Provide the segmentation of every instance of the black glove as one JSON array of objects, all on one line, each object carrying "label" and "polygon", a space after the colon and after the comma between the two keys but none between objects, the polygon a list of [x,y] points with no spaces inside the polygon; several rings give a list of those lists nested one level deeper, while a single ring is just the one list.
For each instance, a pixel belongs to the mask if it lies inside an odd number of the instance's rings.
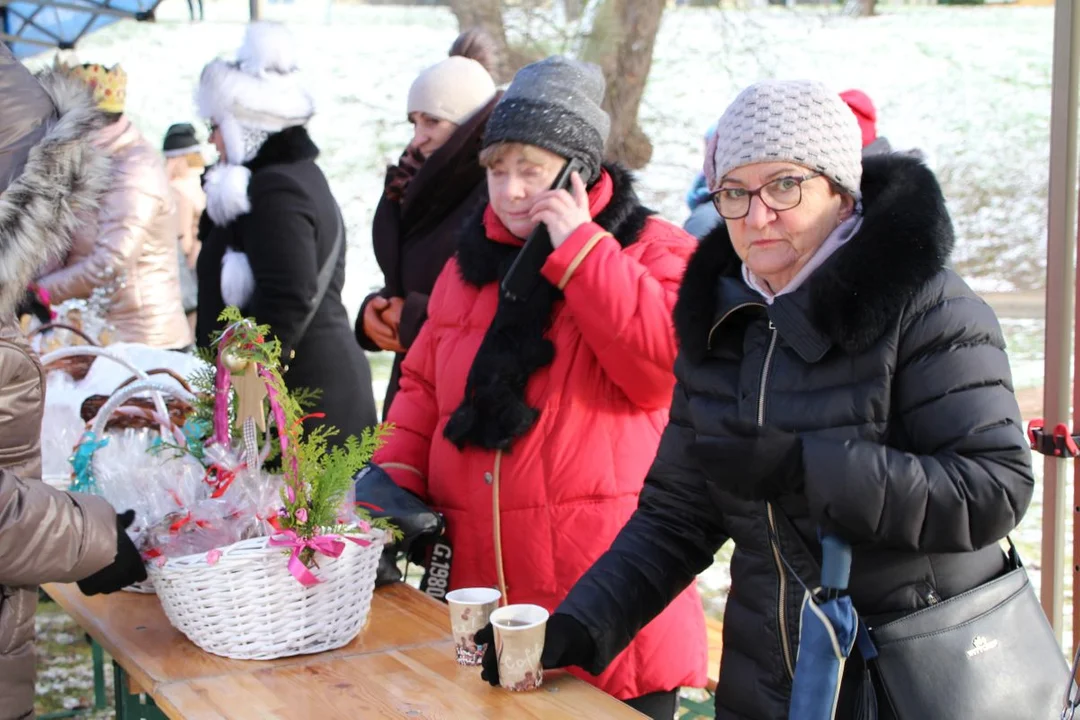
[{"label": "black glove", "polygon": [[79,588],[85,595],[90,596],[101,593],[110,593],[146,579],[147,575],[144,563],[141,555],[126,532],[127,527],[131,525],[135,516],[134,510],[129,510],[117,515],[117,552],[113,563],[77,583]]},{"label": "black glove", "polygon": [[[568,614],[554,613],[549,618],[546,624],[544,646],[541,661],[542,668],[551,669],[573,666],[581,667],[590,664],[595,653],[595,647],[592,637],[584,626],[576,619]],[[486,644],[482,664],[481,678],[493,686],[499,686],[498,665],[492,625],[490,623],[475,634],[474,641],[477,645]]]},{"label": "black glove", "polygon": [[719,436],[701,436],[690,448],[690,455],[696,459],[712,482],[739,498],[749,500],[772,500],[782,495],[798,491],[803,483],[802,441],[797,434],[732,418],[726,418],[721,421],[723,431]]}]

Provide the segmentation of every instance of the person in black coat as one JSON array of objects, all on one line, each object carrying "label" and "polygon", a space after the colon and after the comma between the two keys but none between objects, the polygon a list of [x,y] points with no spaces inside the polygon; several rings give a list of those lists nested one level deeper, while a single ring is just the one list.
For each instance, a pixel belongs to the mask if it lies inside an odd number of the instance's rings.
[{"label": "person in black coat", "polygon": [[[324,423],[340,429],[336,443],[377,423],[368,361],[354,340],[347,313],[341,301],[345,267],[344,222],[327,181],[316,162],[319,152],[304,126],[315,110],[300,82],[291,51],[291,38],[281,25],[254,22],[249,29],[236,63],[214,60],[202,72],[198,97],[200,113],[212,123],[211,141],[217,146],[223,162],[206,174],[207,210],[200,234],[203,244],[197,265],[199,296],[196,335],[199,346],[208,346],[211,333],[222,328],[217,318],[225,305],[232,305],[269,327],[281,343],[288,389],[311,388],[322,392],[311,412],[325,415],[307,420],[307,430]],[[319,276],[323,267],[334,267],[320,300]]]},{"label": "person in black coat", "polygon": [[[914,158],[892,154],[860,160],[860,133],[849,110],[823,85],[803,81],[767,81],[747,88],[724,114],[706,161],[709,186],[725,223],[704,239],[688,267],[674,314],[680,345],[671,417],[635,512],[606,554],[581,578],[549,621],[544,661],[550,667],[574,664],[597,673],[712,560],[729,539],[735,542],[716,702],[717,719],[770,720],[787,717],[804,590],[792,572],[813,588],[821,555],[818,531],[833,532],[854,545],[849,595],[861,616],[903,615],[965,592],[1003,573],[1007,563],[998,542],[1018,525],[1031,500],[1034,480],[1000,328],[992,310],[946,265],[954,238],[940,187],[931,171]],[[856,649],[844,675],[837,718],[850,718],[863,664]]]},{"label": "person in black coat", "polygon": [[372,227],[374,253],[384,275],[385,287],[365,298],[355,322],[355,339],[366,351],[394,351],[395,358],[382,410],[385,418],[399,386],[401,363],[427,318],[427,304],[436,279],[456,249],[459,233],[465,222],[487,199],[485,172],[478,160],[484,128],[499,96],[488,69],[494,61],[494,46],[489,36],[477,29],[462,33],[451,47],[450,57],[423,71],[411,86],[407,104],[407,117],[414,127],[414,136],[397,164],[387,168],[385,191],[376,209]]}]

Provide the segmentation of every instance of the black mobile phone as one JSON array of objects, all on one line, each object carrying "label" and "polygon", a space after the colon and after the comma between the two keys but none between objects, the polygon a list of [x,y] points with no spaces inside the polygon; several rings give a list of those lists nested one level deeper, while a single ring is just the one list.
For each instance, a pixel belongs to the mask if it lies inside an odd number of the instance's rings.
[{"label": "black mobile phone", "polygon": [[[529,236],[501,283],[501,289],[504,295],[514,301],[524,301],[530,296],[542,278],[541,270],[547,258],[553,250],[548,229],[544,224],[540,223]],[[580,159],[574,158],[567,161],[553,182],[551,189],[569,189],[571,172],[578,172],[580,176],[586,168]]]}]

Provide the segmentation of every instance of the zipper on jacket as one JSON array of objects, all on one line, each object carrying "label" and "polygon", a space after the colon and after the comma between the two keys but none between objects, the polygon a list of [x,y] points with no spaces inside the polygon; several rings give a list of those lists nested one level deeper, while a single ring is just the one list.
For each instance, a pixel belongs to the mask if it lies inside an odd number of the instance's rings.
[{"label": "zipper on jacket", "polygon": [[[776,538],[778,537],[772,503],[766,503],[767,515],[769,527],[769,542],[777,572],[779,581],[778,602],[778,615],[779,635],[784,664],[789,680],[793,679],[794,671],[793,655],[787,629],[787,611],[786,602],[787,582],[785,570]],[[761,373],[757,419],[758,427],[764,425],[767,382],[778,337],[777,330],[771,319],[768,324],[770,338]]]},{"label": "zipper on jacket", "polygon": [[502,451],[498,449],[495,453],[492,484],[494,543],[498,588],[501,594],[500,605],[507,605],[508,601],[502,552],[500,510],[500,484]]},{"label": "zipper on jacket", "polygon": [[771,320],[769,320],[768,327],[770,331],[770,340],[767,349],[763,365],[759,387],[759,398],[757,418],[758,427],[764,425],[765,406],[766,396],[766,389],[771,363],[778,337],[777,330]]},{"label": "zipper on jacket", "polygon": [[787,618],[786,603],[787,582],[784,568],[776,538],[777,534],[773,507],[771,503],[766,503],[769,528],[769,541],[778,575],[779,580],[778,613],[779,634],[785,669],[789,680],[793,680],[794,670],[794,665],[790,640],[788,636],[786,622]]}]

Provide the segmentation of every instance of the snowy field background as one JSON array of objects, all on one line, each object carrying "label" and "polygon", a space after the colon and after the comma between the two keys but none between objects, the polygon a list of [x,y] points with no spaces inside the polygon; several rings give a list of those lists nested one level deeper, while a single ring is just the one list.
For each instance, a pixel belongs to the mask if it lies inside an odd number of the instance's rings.
[{"label": "snowy field background", "polygon": [[[1052,36],[1052,8],[885,7],[882,15],[864,20],[840,16],[834,11],[773,9],[727,12],[695,8],[670,9],[665,15],[641,112],[642,125],[655,144],[653,162],[639,173],[644,201],[678,224],[687,214],[682,197],[702,162],[702,133],[744,85],[764,77],[813,77],[841,90],[858,86],[879,105],[879,131],[899,148],[920,147],[942,180],[957,227],[956,267],[980,290],[1007,291],[1041,286],[1043,272]],[[385,163],[395,160],[411,135],[404,109],[408,87],[421,69],[442,59],[458,30],[448,9],[335,5],[313,0],[297,0],[290,4],[266,4],[267,17],[287,21],[296,35],[302,62],[320,111],[310,128],[323,153],[321,162],[340,200],[349,225],[349,266],[345,302],[352,312],[381,278],[370,247],[370,222],[381,191]],[[157,23],[118,22],[80,43],[79,60],[122,64],[129,75],[128,113],[156,144],[172,122],[195,121],[192,96],[201,66],[218,54],[231,55],[240,43],[248,4],[242,0],[206,0],[206,23],[188,24],[186,2],[170,0],[161,6]]]}]

